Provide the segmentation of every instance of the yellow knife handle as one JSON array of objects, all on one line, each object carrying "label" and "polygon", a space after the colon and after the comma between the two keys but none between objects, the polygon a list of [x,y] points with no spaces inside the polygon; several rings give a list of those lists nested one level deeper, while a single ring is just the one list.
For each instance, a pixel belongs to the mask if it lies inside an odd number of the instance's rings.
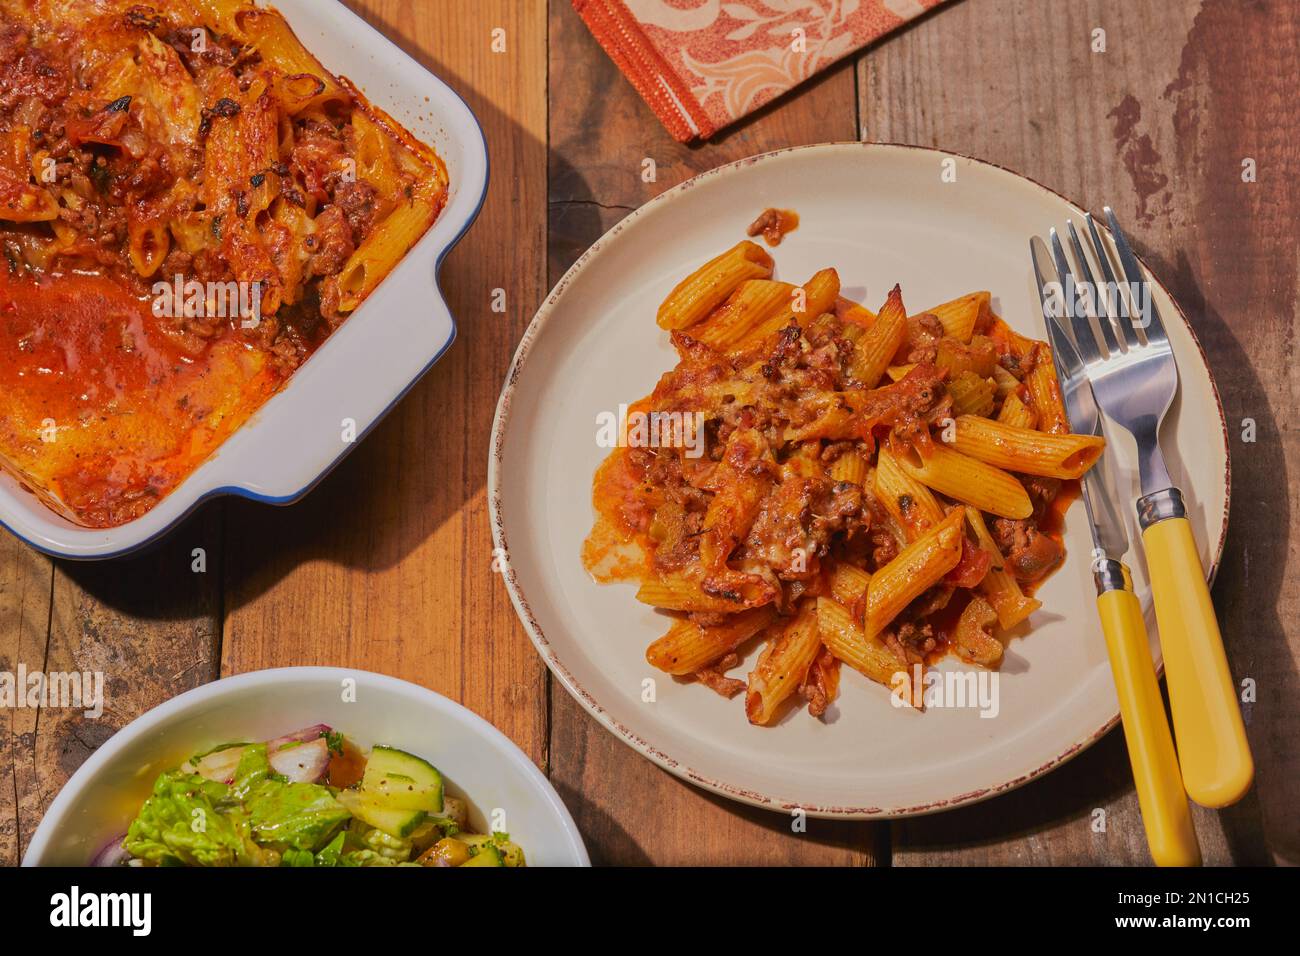
[{"label": "yellow knife handle", "polygon": [[1200,866],[1201,856],[1149,648],[1140,603],[1130,590],[1117,589],[1098,594],[1097,604],[1119,700],[1123,728],[1151,856],[1158,866]]},{"label": "yellow knife handle", "polygon": [[1177,488],[1139,499],[1139,514],[1166,673],[1173,721],[1187,794],[1197,803],[1214,809],[1237,803],[1252,785],[1254,766],[1235,689],[1196,544]]}]

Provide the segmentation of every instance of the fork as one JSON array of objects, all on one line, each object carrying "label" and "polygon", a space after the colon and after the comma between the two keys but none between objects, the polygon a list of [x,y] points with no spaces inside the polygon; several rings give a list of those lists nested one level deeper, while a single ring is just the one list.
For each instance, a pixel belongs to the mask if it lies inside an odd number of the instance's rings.
[{"label": "fork", "polygon": [[1131,433],[1136,441],[1142,495],[1136,503],[1163,652],[1172,715],[1184,785],[1190,798],[1205,807],[1225,807],[1238,801],[1250,787],[1255,770],[1215,614],[1180,489],[1171,483],[1159,442],[1159,429],[1178,389],[1178,370],[1170,343],[1144,273],[1110,207],[1104,209],[1131,306],[1116,279],[1109,254],[1091,214],[1085,216],[1091,247],[1106,286],[1099,290],[1074,222],[1065,223],[1081,280],[1091,293],[1093,309],[1081,308],[1080,288],[1056,229],[1050,231],[1050,242],[1073,335],[1100,409],[1117,424]]}]

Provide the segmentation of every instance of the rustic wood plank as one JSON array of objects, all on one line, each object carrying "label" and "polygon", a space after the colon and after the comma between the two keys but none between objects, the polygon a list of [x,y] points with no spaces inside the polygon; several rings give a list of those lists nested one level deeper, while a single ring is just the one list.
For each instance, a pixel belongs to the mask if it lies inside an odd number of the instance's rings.
[{"label": "rustic wood plank", "polygon": [[[220,506],[209,506],[166,538],[159,546],[137,557],[108,562],[55,562],[45,670],[52,674],[98,675],[104,695],[102,714],[88,714],[84,707],[51,704],[39,712],[33,757],[39,785],[35,797],[42,812],[68,778],[106,739],[141,714],[175,696],[217,678],[220,590],[217,543],[219,539]],[[24,846],[38,821],[19,808]],[[203,549],[207,570],[196,571],[195,549]]]},{"label": "rustic wood plank", "polygon": [[[29,669],[44,671],[51,602],[52,562],[11,536],[3,534],[0,538],[0,672],[16,675],[20,664]],[[34,758],[37,711],[6,707],[0,709],[0,730],[4,735],[0,745],[0,866],[14,866],[20,861],[23,847],[20,834],[30,831],[39,821],[44,805],[39,796],[42,790]]]},{"label": "rustic wood plank", "polygon": [[[546,671],[521,631],[493,565],[484,494],[489,435],[494,406],[514,345],[544,292],[546,5],[498,0],[472,4],[411,4],[395,0],[361,0],[349,4],[465,96],[483,124],[491,152],[492,189],[477,224],[444,264],[441,282],[459,324],[459,341],[350,458],[299,505],[281,510],[232,501],[226,539],[227,612],[221,669],[227,674],[274,666],[316,664],[354,666],[404,677],[459,700],[497,725],[540,764],[545,761]],[[494,288],[506,290],[508,311],[502,316],[489,308]],[[506,53],[491,52],[492,29],[505,29]]]},{"label": "rustic wood plank", "polygon": [[[550,18],[550,280],[555,282],[583,250],[628,212],[694,174],[736,159],[778,147],[854,137],[854,77],[847,63],[710,144],[692,148],[674,142],[589,34],[566,0],[552,0]],[[779,814],[749,809],[703,792],[670,776],[614,738],[557,685],[552,686],[551,778],[585,834],[594,862],[605,864],[678,864],[869,865],[881,860],[876,841],[883,827],[809,820],[808,833],[792,834],[790,819]],[[649,184],[642,180],[642,160],[654,159],[658,178]]]},{"label": "rustic wood plank", "polygon": [[6,796],[0,806],[0,858],[16,864],[49,803],[69,777],[102,742],[137,716],[181,692],[216,677],[219,592],[219,573],[194,573],[194,548],[215,556],[220,510],[211,506],[187,522],[157,548],[135,558],[96,563],[52,562],[13,539],[0,546],[0,670],[15,671],[19,666],[48,675],[90,675],[102,690],[102,713],[87,713],[87,705],[61,698],[35,710],[21,709],[5,714],[11,732],[7,741]]},{"label": "rustic wood plank", "polygon": [[[1279,423],[1271,409],[1290,406],[1297,391],[1293,346],[1296,297],[1297,119],[1283,104],[1294,100],[1298,21],[1294,4],[1134,3],[1117,0],[1039,4],[1013,0],[969,0],[939,12],[869,52],[858,65],[863,138],[933,145],[1012,167],[1096,210],[1109,202],[1129,226],[1136,244],[1187,310],[1215,369],[1232,432],[1234,471],[1231,531],[1214,592],[1234,674],[1258,681],[1259,701],[1247,710],[1258,767],[1257,788],[1241,805],[1219,814],[1197,809],[1196,824],[1208,863],[1252,863],[1300,859],[1300,826],[1292,810],[1296,799],[1298,610],[1293,543],[1300,525],[1294,481],[1279,493],[1278,477],[1300,466],[1296,434]],[[901,823],[893,829],[895,864],[1123,864],[1149,861],[1119,730],[1091,752],[1026,789],[968,810]],[[1244,445],[1235,424],[1249,417],[1258,423],[1258,441]],[[1241,161],[1254,156],[1261,172],[1257,184],[1241,183]],[[1107,833],[1093,833],[1092,810],[1107,813]],[[1105,29],[1106,52],[1091,52],[1095,28]]]}]

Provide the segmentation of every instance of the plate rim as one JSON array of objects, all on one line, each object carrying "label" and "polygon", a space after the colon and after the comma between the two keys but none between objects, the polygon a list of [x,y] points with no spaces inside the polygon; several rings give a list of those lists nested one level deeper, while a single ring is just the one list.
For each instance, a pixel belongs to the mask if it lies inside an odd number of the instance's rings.
[{"label": "plate rim", "polygon": [[[580,255],[546,295],[520,339],[499,395],[491,433],[486,487],[493,547],[502,558],[500,568],[508,595],[520,621],[539,655],[569,694],[619,740],[679,779],[743,804],[772,811],[802,810],[814,818],[873,820],[914,817],[972,805],[1020,787],[1051,772],[1093,745],[1119,723],[1121,713],[1117,711],[1101,726],[1077,739],[1051,760],[1034,769],[999,784],[918,805],[889,807],[816,806],[761,793],[712,778],[686,765],[616,720],[578,681],[559,658],[535,616],[514,571],[504,525],[501,467],[505,438],[518,379],[533,346],[572,281],[603,251],[603,247],[645,214],[676,199],[704,181],[733,173],[792,153],[844,148],[868,151],[916,152],[960,159],[1004,173],[1055,197],[1082,217],[1084,208],[1057,190],[1007,166],[955,151],[897,141],[832,141],[781,148],[738,159],[701,172],[650,199],[608,229]],[[1218,414],[1224,450],[1224,517],[1207,576],[1211,585],[1220,565],[1230,522],[1231,484],[1231,445],[1220,391],[1204,348],[1180,303],[1140,255],[1139,264],[1174,305],[1174,310],[1191,337],[1207,375]],[[1163,671],[1163,660],[1157,664],[1157,678]]]}]

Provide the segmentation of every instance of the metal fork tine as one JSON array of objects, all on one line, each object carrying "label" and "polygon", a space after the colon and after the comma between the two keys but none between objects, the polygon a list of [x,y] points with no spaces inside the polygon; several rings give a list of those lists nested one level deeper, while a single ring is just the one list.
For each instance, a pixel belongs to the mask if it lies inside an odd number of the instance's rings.
[{"label": "metal fork tine", "polygon": [[[1059,373],[1063,373],[1061,384],[1065,389],[1068,382],[1086,381],[1086,370],[1070,335],[1044,302],[1043,314]],[[1037,285],[1040,290],[1046,285],[1044,270],[1040,265],[1040,256],[1047,270],[1053,269],[1047,246],[1039,236],[1032,236],[1030,242],[1031,261]]]},{"label": "metal fork tine", "polygon": [[[1162,321],[1139,264],[1111,208],[1107,205],[1104,209],[1116,247],[1122,268],[1131,289],[1135,294],[1135,308],[1139,310],[1139,315],[1148,343],[1167,345],[1168,340]],[[1137,290],[1145,290],[1145,295],[1138,295]]]},{"label": "metal fork tine", "polygon": [[1092,291],[1092,298],[1098,321],[1098,325],[1108,354],[1116,354],[1119,349],[1112,322],[1104,295],[1093,275],[1084,249],[1072,220],[1067,220],[1066,226],[1082,277]]},{"label": "metal fork tine", "polygon": [[1094,252],[1099,264],[1108,290],[1115,290],[1114,302],[1117,313],[1115,317],[1115,324],[1129,349],[1142,347],[1133,327],[1126,298],[1119,290],[1115,274],[1112,268],[1109,251],[1101,238],[1094,219],[1090,213],[1086,213],[1085,218]]},{"label": "metal fork tine", "polygon": [[1071,329],[1082,360],[1088,365],[1103,359],[1090,323],[1086,315],[1082,316],[1077,315],[1077,298],[1075,288],[1075,280],[1058,233],[1054,227],[1049,230],[1050,243],[1058,274],[1064,290],[1066,310],[1071,319]]}]

